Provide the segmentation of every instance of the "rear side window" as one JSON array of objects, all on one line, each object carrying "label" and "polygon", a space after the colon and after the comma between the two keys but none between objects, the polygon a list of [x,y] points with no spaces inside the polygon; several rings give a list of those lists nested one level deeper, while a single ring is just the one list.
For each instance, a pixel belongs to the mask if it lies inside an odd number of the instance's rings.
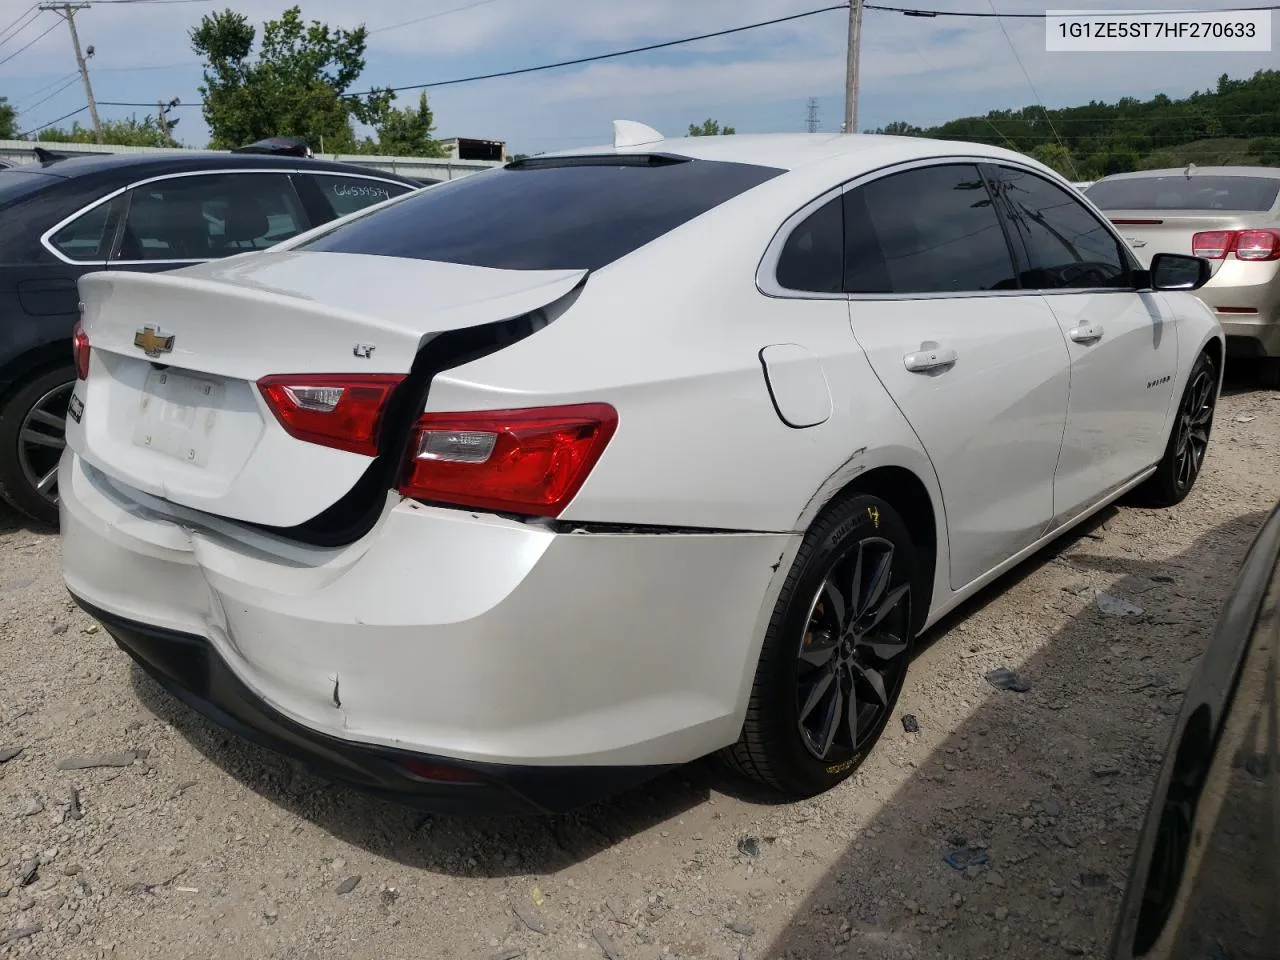
[{"label": "rear side window", "polygon": [[844,215],[841,198],[837,197],[824,205],[801,222],[790,234],[780,254],[776,270],[776,278],[779,286],[789,290],[826,293],[840,293],[843,288],[844,246]]},{"label": "rear side window", "polygon": [[949,164],[919,168],[883,177],[845,193],[845,289],[854,294],[905,294],[991,291],[1018,287],[1008,244],[985,183],[977,168],[969,164]]},{"label": "rear side window", "polygon": [[48,243],[69,259],[82,262],[103,262],[107,260],[115,233],[118,212],[123,203],[122,198],[118,197],[108,202],[100,203],[60,229],[49,237]]},{"label": "rear side window", "polygon": [[408,192],[411,188],[402,184],[379,180],[336,175],[316,175],[310,176],[337,218]]},{"label": "rear side window", "polygon": [[1136,177],[1101,181],[1089,187],[1085,194],[1099,208],[1105,210],[1187,210],[1268,211],[1274,206],[1280,191],[1280,178],[1268,177],[1192,175]]},{"label": "rear side window", "polygon": [[599,269],[728,200],[780,174],[782,170],[747,164],[634,156],[607,156],[527,161],[442,184],[329,231],[296,249],[391,256],[506,269]]},{"label": "rear side window", "polygon": [[266,249],[309,228],[288,174],[247,173],[178,177],[145,184],[132,190],[118,259],[124,261],[193,260],[214,259],[248,251]]}]

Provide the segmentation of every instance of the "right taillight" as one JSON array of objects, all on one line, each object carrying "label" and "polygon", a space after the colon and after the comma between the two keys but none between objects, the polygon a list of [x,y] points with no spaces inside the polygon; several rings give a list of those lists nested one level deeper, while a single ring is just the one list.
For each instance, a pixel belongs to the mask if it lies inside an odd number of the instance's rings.
[{"label": "right taillight", "polygon": [[1194,233],[1192,240],[1192,255],[1209,259],[1223,259],[1233,252],[1238,260],[1254,262],[1280,259],[1280,230],[1270,229],[1248,229],[1237,231],[1209,231]]},{"label": "right taillight", "polygon": [[79,320],[77,320],[73,332],[72,343],[74,363],[77,379],[86,380],[89,372],[90,352],[90,346],[88,338]]},{"label": "right taillight", "polygon": [[523,515],[557,517],[580,489],[617,428],[618,416],[612,405],[594,404],[457,413],[425,413],[415,427],[400,492],[405,496],[424,501]]},{"label": "right taillight", "polygon": [[1209,259],[1223,259],[1231,250],[1237,234],[1233,231],[1206,231],[1194,233],[1192,240],[1192,252],[1193,256]]},{"label": "right taillight", "polygon": [[1237,259],[1249,261],[1267,261],[1280,259],[1280,230],[1268,229],[1251,229],[1240,231],[1237,235],[1234,249]]}]

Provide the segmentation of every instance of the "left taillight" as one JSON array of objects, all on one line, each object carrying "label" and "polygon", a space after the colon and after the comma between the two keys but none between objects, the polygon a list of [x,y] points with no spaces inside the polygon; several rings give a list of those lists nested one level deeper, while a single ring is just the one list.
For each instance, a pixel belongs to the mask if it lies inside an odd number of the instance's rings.
[{"label": "left taillight", "polygon": [[73,332],[73,356],[77,379],[86,380],[89,372],[90,346],[87,335],[84,331],[81,322],[77,320]]},{"label": "left taillight", "polygon": [[519,515],[557,517],[577,494],[617,429],[618,414],[609,404],[591,403],[563,406],[456,413],[425,413],[417,422],[399,492],[408,497],[424,501]]},{"label": "left taillight", "polygon": [[406,379],[401,375],[275,375],[262,378],[257,385],[272,412],[285,431],[299,440],[370,456],[377,456],[379,435],[388,404],[396,389]]}]

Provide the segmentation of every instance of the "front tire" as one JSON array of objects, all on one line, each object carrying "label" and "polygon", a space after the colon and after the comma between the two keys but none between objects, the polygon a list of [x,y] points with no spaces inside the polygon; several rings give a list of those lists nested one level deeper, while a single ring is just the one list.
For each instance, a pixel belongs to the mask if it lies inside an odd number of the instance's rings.
[{"label": "front tire", "polygon": [[56,525],[58,521],[57,468],[65,443],[65,420],[67,407],[75,382],[74,366],[60,366],[42,372],[23,384],[8,397],[0,411],[0,496],[18,511],[44,524]]},{"label": "front tire", "polygon": [[765,636],[741,739],[724,753],[726,761],[740,772],[791,798],[800,799],[828,790],[853,774],[883,732],[900,694],[909,663],[914,632],[924,610],[927,590],[908,529],[892,506],[878,497],[857,495],[837,502],[823,513],[806,534],[780,595]]},{"label": "front tire", "polygon": [[1219,373],[1217,364],[1212,356],[1205,352],[1200,354],[1192,368],[1177,411],[1165,452],[1154,475],[1140,488],[1140,500],[1153,507],[1172,507],[1187,497],[1200,473],[1206,456],[1218,395]]}]

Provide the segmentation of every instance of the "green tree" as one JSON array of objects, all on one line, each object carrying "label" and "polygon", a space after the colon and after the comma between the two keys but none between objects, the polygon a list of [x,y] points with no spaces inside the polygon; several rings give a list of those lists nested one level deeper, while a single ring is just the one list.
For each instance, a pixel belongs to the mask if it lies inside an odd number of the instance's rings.
[{"label": "green tree", "polygon": [[690,124],[688,130],[688,136],[692,137],[703,136],[732,135],[736,133],[735,128],[727,126],[722,128],[718,121],[709,118],[700,125]]},{"label": "green tree", "polygon": [[1055,142],[1042,144],[1031,151],[1031,156],[1053,169],[1065,177],[1071,179],[1076,179],[1078,168],[1069,150],[1061,144]]},{"label": "green tree", "polygon": [[[147,115],[140,122],[134,115],[126,120],[106,120],[102,121],[103,143],[111,145],[162,147],[172,147],[177,145],[175,141],[164,133],[152,116]],[[93,129],[83,126],[77,121],[68,129],[48,127],[39,132],[36,139],[43,142],[80,143],[92,144],[97,142]]]},{"label": "green tree", "polygon": [[390,156],[440,157],[445,155],[445,149],[431,137],[435,129],[433,115],[425,92],[420,94],[417,106],[388,110],[385,118],[377,129],[377,141],[366,140],[362,147],[367,152]]},{"label": "green tree", "polygon": [[256,58],[252,58],[256,32],[248,18],[229,9],[207,16],[189,33],[194,51],[204,59],[203,114],[212,134],[211,148],[235,147],[270,136],[299,136],[330,153],[355,150],[356,144],[352,120],[378,128],[388,116],[392,94],[387,89],[358,94],[349,92],[364,70],[367,32],[363,25],[352,30],[332,29],[319,21],[303,22],[299,6],[287,9],[279,19],[265,22]]},{"label": "green tree", "polygon": [[16,111],[5,97],[0,97],[0,139],[16,139],[18,135],[16,123]]}]

